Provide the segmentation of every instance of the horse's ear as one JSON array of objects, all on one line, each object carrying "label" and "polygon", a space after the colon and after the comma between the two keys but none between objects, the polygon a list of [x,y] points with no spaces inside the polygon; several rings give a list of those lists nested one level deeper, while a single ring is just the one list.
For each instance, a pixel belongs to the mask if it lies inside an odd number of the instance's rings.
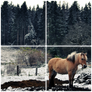
[{"label": "horse's ear", "polygon": [[87,56],[87,53],[84,54]]},{"label": "horse's ear", "polygon": [[82,55],[85,53],[81,52],[81,56]]}]

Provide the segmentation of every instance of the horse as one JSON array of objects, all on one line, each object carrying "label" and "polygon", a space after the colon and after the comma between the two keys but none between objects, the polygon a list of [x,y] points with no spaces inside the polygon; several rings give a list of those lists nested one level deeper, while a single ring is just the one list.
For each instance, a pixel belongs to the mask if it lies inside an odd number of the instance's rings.
[{"label": "horse", "polygon": [[76,73],[78,65],[81,64],[82,66],[82,68],[86,68],[87,66],[86,62],[87,60],[87,53],[83,53],[82,51],[82,53],[78,53],[76,51],[72,52],[72,53],[68,55],[66,59],[58,58],[54,58],[50,59],[48,63],[49,75],[49,88],[56,86],[54,84],[54,79],[57,74],[57,73],[62,74],[68,74],[69,78],[69,88],[73,88],[73,83],[74,77]]}]

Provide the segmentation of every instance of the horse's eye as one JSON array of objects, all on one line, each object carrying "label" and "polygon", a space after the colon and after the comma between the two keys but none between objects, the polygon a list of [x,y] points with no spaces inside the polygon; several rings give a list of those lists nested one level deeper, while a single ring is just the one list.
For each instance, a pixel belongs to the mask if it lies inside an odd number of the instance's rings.
[{"label": "horse's eye", "polygon": [[83,58],[80,60],[85,60]]}]

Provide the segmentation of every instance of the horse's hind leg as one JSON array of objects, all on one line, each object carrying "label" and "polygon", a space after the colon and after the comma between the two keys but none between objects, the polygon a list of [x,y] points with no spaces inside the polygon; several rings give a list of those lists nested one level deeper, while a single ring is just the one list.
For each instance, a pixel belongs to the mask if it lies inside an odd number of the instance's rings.
[{"label": "horse's hind leg", "polygon": [[54,79],[57,73],[53,70],[51,73],[51,75],[49,79],[49,87],[54,87],[55,86],[54,83]]}]

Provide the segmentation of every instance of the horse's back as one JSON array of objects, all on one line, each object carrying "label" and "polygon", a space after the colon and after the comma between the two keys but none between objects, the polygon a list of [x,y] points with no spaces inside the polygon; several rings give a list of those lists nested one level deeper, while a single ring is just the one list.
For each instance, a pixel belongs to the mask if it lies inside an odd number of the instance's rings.
[{"label": "horse's back", "polygon": [[56,67],[57,64],[61,64],[60,63],[62,59],[63,58],[54,58],[50,59],[48,63],[48,67],[51,69],[55,67]]},{"label": "horse's back", "polygon": [[48,66],[56,64],[60,59],[61,61],[61,58],[53,58],[49,60],[48,65]]},{"label": "horse's back", "polygon": [[58,58],[53,58],[49,60],[48,65],[49,71],[50,71],[54,70],[59,73],[64,73],[62,74],[67,73],[66,68],[66,59]]}]

